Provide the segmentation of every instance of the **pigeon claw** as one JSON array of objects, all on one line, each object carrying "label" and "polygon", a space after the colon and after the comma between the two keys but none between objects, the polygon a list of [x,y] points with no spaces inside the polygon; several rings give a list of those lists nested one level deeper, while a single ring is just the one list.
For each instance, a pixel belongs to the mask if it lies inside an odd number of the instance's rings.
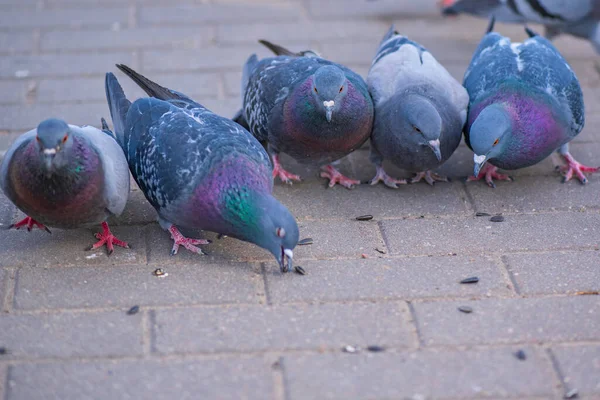
[{"label": "pigeon claw", "polygon": [[277,155],[272,156],[274,166],[272,174],[273,178],[279,177],[282,182],[288,184],[292,184],[292,181],[301,181],[300,176],[291,173],[285,170],[281,165],[279,161],[279,156]]},{"label": "pigeon claw", "polygon": [[327,165],[321,168],[324,170],[320,173],[321,178],[326,178],[330,180],[328,186],[330,188],[334,187],[336,183],[339,184],[348,189],[353,189],[355,186],[360,184],[360,181],[352,179],[346,177],[337,170],[333,165]]},{"label": "pigeon claw", "polygon": [[499,180],[505,180],[511,182],[515,180],[510,176],[505,174],[501,174],[497,172],[498,168],[488,163],[484,165],[484,166],[479,173],[478,177],[472,176],[468,177],[466,181],[478,181],[484,178],[487,185],[492,188],[496,188],[494,181],[494,179]]},{"label": "pigeon claw", "polygon": [[568,153],[565,154],[561,154],[563,158],[567,163],[567,165],[560,168],[560,169],[564,174],[562,179],[563,183],[568,182],[575,175],[583,185],[587,184],[588,180],[583,172],[589,172],[591,173],[600,171],[600,167],[591,167],[583,165],[577,161]]},{"label": "pigeon claw", "polygon": [[440,182],[448,182],[448,178],[444,176],[439,175],[431,171],[424,171],[416,174],[410,181],[411,184],[420,182],[421,180],[425,180],[429,185],[434,186],[435,182],[439,181]]},{"label": "pigeon claw", "polygon": [[377,171],[375,177],[371,179],[368,183],[371,185],[375,185],[380,182],[383,182],[386,186],[394,189],[398,189],[398,184],[407,184],[407,181],[403,179],[395,179],[389,176],[380,165],[376,167]]},{"label": "pigeon claw", "polygon": [[44,230],[49,233],[51,233],[51,231],[44,225],[38,222],[32,218],[28,216],[27,217],[20,221],[16,223],[9,226],[8,229],[9,229],[13,228],[17,230],[25,226],[30,233],[34,227]]},{"label": "pigeon claw", "polygon": [[102,222],[103,233],[95,233],[95,237],[99,241],[94,244],[85,250],[94,250],[106,245],[107,249],[107,252],[109,256],[114,252],[114,245],[129,249],[130,247],[127,243],[116,238],[112,233],[107,223],[106,222]]},{"label": "pigeon claw", "polygon": [[182,246],[193,253],[201,255],[205,255],[206,254],[198,247],[195,245],[204,245],[212,243],[210,240],[201,239],[197,239],[187,238],[181,234],[177,228],[173,224],[169,229],[170,235],[171,233],[171,238],[174,242],[170,255],[177,255],[180,246]]}]

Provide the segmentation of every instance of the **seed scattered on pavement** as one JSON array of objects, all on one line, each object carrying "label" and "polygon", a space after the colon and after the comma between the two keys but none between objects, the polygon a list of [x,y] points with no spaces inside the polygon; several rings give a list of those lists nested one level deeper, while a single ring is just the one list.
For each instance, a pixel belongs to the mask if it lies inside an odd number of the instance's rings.
[{"label": "seed scattered on pavement", "polygon": [[356,217],[356,220],[361,221],[368,221],[373,219],[373,216],[371,215],[364,215]]},{"label": "seed scattered on pavement", "polygon": [[478,217],[491,216],[491,214],[483,212],[477,212],[476,215],[476,217]]},{"label": "seed scattered on pavement", "polygon": [[600,295],[600,292],[598,291],[578,291],[580,292],[576,292],[575,295]]},{"label": "seed scattered on pavement", "polygon": [[299,266],[295,266],[295,272],[301,275],[306,275],[307,273],[303,267]]},{"label": "seed scattered on pavement", "polygon": [[458,310],[464,313],[472,313],[473,311],[473,309],[471,307],[467,306],[460,306],[459,305]]},{"label": "seed scattered on pavement", "polygon": [[385,250],[380,248],[376,248],[375,250],[380,253],[382,254],[386,254],[386,251]]},{"label": "seed scattered on pavement", "polygon": [[360,351],[360,348],[355,346],[347,345],[342,350],[347,353],[356,353]]},{"label": "seed scattered on pavement", "polygon": [[306,238],[301,240],[296,244],[299,245],[309,245],[313,244],[313,239],[311,238]]},{"label": "seed scattered on pavement", "polygon": [[140,306],[136,305],[132,307],[127,311],[127,315],[133,315],[138,313],[139,311],[139,307]]},{"label": "seed scattered on pavement", "polygon": [[162,268],[157,268],[157,269],[153,271],[153,275],[163,278],[168,276],[168,272],[167,274]]},{"label": "seed scattered on pavement", "polygon": [[473,276],[464,279],[459,282],[462,284],[471,284],[479,282],[479,278],[477,276]]},{"label": "seed scattered on pavement", "polygon": [[372,345],[367,347],[367,350],[371,352],[381,352],[385,351],[385,348],[377,345]]},{"label": "seed scattered on pavement", "polygon": [[491,223],[492,222],[502,222],[504,221],[504,217],[500,215],[497,215],[490,218]]},{"label": "seed scattered on pavement", "polygon": [[516,358],[518,358],[520,360],[526,360],[527,357],[525,352],[521,349],[515,353]]},{"label": "seed scattered on pavement", "polygon": [[576,389],[571,389],[571,390],[567,392],[564,396],[565,399],[573,399],[578,398],[578,390]]},{"label": "seed scattered on pavement", "polygon": [[4,347],[0,347],[0,355],[4,355],[8,353],[8,350]]}]

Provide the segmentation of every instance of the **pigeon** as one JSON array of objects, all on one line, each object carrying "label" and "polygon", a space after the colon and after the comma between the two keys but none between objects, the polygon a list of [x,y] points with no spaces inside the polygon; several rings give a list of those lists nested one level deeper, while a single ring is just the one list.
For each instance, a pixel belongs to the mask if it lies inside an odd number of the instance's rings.
[{"label": "pigeon", "polygon": [[585,166],[577,162],[570,153],[568,144],[584,127],[584,105],[582,91],[576,76],[566,61],[549,41],[528,28],[525,28],[529,38],[522,43],[513,43],[507,38],[493,31],[494,21],[493,17],[487,32],[479,45],[465,74],[464,85],[470,96],[469,110],[465,132],[466,143],[474,152],[474,176],[468,180],[479,180],[483,178],[489,186],[494,187],[493,179],[512,180],[509,176],[497,173],[497,168],[512,170],[534,165],[556,150],[567,164],[563,169],[565,183],[575,174],[584,185],[588,181],[583,172],[596,172],[598,168]]},{"label": "pigeon", "polygon": [[277,55],[259,61],[256,55],[251,55],[245,64],[242,80],[242,95],[243,107],[236,119],[242,126],[246,125],[259,141],[266,143],[274,164],[273,175],[286,183],[300,179],[298,175],[291,174],[282,167],[279,160],[279,153],[287,153],[300,163],[315,164],[322,166],[321,177],[329,179],[329,188],[338,183],[349,189],[361,182],[343,176],[334,166],[337,161],[360,147],[370,137],[373,121],[373,104],[365,82],[360,76],[346,67],[321,58],[316,52],[308,50],[294,53],[280,46],[261,39],[261,42]]},{"label": "pigeon", "polygon": [[119,143],[123,149],[133,177],[148,200],[157,211],[161,227],[169,232],[174,242],[171,254],[176,255],[180,245],[196,254],[204,254],[197,246],[211,243],[206,240],[186,238],[178,228],[207,230],[253,243],[271,252],[278,262],[282,272],[292,270],[293,250],[298,242],[299,230],[295,219],[285,206],[273,197],[272,165],[262,145],[246,130],[231,120],[217,115],[185,95],[158,85],[125,65],[119,64],[118,68],[128,76],[150,96],[131,103],[126,97],[115,75],[107,72],[105,82],[107,99]]},{"label": "pigeon", "polygon": [[102,119],[102,130],[89,126],[75,126],[58,119],[47,119],[39,124],[37,128],[21,135],[8,150],[0,167],[0,186],[6,195],[28,217],[10,227],[17,229],[25,226],[30,232],[33,226],[50,232],[47,226],[63,229],[72,229],[101,223],[104,232],[95,234],[98,241],[87,250],[99,248],[106,245],[109,256],[113,251],[115,245],[129,249],[128,244],[118,239],[112,234],[106,221],[109,216],[122,214],[128,198],[130,181],[128,166],[123,153],[113,134],[108,128],[106,121]]},{"label": "pigeon", "polygon": [[531,22],[545,25],[545,36],[550,40],[563,32],[578,37],[589,40],[600,54],[600,1],[596,0],[470,0],[443,0],[443,13],[447,15],[453,15],[465,13],[487,18],[494,16],[498,21],[513,23],[524,23]]},{"label": "pigeon", "polygon": [[423,179],[432,186],[435,181],[447,181],[447,179],[430,171],[445,162],[457,148],[462,138],[462,131],[467,117],[468,95],[464,87],[449,74],[424,47],[399,34],[392,26],[384,37],[375,56],[367,78],[367,83],[375,105],[375,118],[371,142],[371,161],[376,165],[377,173],[369,183],[373,185],[381,181],[389,187],[398,188],[397,184],[405,184],[406,180],[397,180],[387,175],[382,166],[384,158],[390,160],[398,167],[416,173],[411,183],[417,182]]}]

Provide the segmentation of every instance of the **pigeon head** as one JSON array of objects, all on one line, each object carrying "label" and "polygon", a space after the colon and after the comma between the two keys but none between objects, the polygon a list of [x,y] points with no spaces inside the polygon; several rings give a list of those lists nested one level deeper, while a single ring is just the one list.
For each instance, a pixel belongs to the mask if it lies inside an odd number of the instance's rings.
[{"label": "pigeon head", "polygon": [[472,124],[469,134],[469,141],[474,153],[474,173],[476,177],[481,169],[486,162],[495,158],[501,155],[506,145],[509,135],[512,130],[512,122],[510,114],[503,104],[492,104],[483,109]]},{"label": "pigeon head", "polygon": [[425,147],[429,147],[439,161],[442,159],[440,147],[440,137],[442,126],[442,121],[438,111],[432,103],[425,97],[418,95],[408,95],[403,103],[404,104],[399,115],[404,132],[412,132],[416,142]]},{"label": "pigeon head", "polygon": [[319,68],[313,76],[312,94],[317,103],[317,109],[321,110],[329,123],[334,117],[335,111],[340,109],[342,102],[348,91],[348,82],[345,75],[341,69],[332,65],[327,65]]},{"label": "pigeon head", "polygon": [[49,174],[65,165],[68,161],[67,156],[68,149],[72,146],[72,140],[70,137],[70,129],[67,123],[58,119],[48,119],[38,124],[36,140],[42,160],[47,173]]}]

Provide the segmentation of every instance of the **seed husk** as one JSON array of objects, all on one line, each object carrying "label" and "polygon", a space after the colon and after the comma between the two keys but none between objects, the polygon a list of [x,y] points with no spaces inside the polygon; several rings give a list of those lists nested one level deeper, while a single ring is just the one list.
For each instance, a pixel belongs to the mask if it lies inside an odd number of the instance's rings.
[{"label": "seed husk", "polygon": [[490,218],[491,223],[492,222],[502,222],[504,221],[504,217],[500,215],[497,215]]},{"label": "seed husk", "polygon": [[376,251],[382,254],[386,254],[386,251],[383,249],[379,248],[375,248]]},{"label": "seed husk", "polygon": [[0,355],[4,355],[8,353],[8,350],[4,347],[0,347]]},{"label": "seed husk", "polygon": [[364,215],[356,217],[356,220],[361,221],[368,221],[373,219],[373,216],[371,215]]},{"label": "seed husk", "polygon": [[296,244],[299,245],[309,245],[313,244],[313,239],[311,238],[306,238],[301,240]]},{"label": "seed husk", "polygon": [[299,266],[295,266],[295,272],[301,275],[306,275],[307,273],[303,267]]},{"label": "seed husk", "polygon": [[168,276],[168,272],[167,274],[162,268],[158,268],[153,271],[153,275],[157,276],[158,277],[164,277]]},{"label": "seed husk", "polygon": [[136,305],[132,307],[127,311],[127,315],[133,315],[138,313],[139,311],[139,307],[140,306]]},{"label": "seed husk", "polygon": [[376,345],[372,345],[367,347],[367,350],[371,352],[381,352],[385,351],[385,348],[381,346]]},{"label": "seed husk", "polygon": [[477,276],[473,276],[464,279],[459,282],[462,284],[471,284],[479,282],[479,278]]},{"label": "seed husk", "polygon": [[573,399],[578,398],[578,390],[576,389],[572,389],[568,391],[564,396],[565,399]]},{"label": "seed husk", "polygon": [[491,214],[484,212],[477,212],[476,215],[476,217],[478,217],[491,216]]},{"label": "seed husk", "polygon": [[348,345],[341,349],[345,352],[350,353],[356,353],[361,350],[360,349],[360,348],[354,346]]},{"label": "seed husk", "polygon": [[458,310],[464,313],[472,313],[473,311],[473,309],[471,307],[467,306],[460,306],[459,305]]},{"label": "seed husk", "polygon": [[526,360],[527,356],[523,349],[519,349],[515,354],[516,358],[518,358],[520,360]]}]

